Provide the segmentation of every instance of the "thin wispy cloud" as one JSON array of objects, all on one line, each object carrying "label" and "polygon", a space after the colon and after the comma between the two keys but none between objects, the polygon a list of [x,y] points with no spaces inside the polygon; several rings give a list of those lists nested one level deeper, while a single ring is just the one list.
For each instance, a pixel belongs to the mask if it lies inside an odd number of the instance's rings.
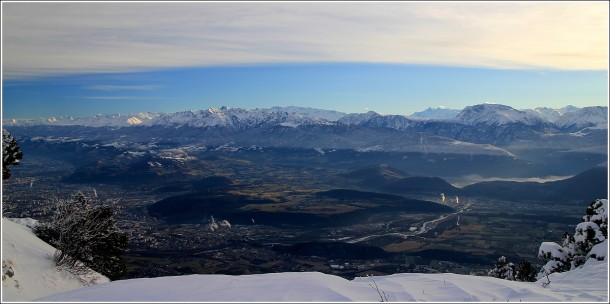
[{"label": "thin wispy cloud", "polygon": [[324,3],[320,2],[280,2],[246,3],[242,2],[132,3],[109,2],[105,3],[3,3],[3,75],[10,78],[75,73],[137,71],[177,67],[281,63],[338,62],[363,62],[485,67],[509,69],[530,68],[559,69],[606,69],[608,65],[608,3],[604,2],[573,2],[492,2],[381,2]]},{"label": "thin wispy cloud", "polygon": [[86,96],[85,99],[94,100],[143,100],[156,99],[155,97],[139,96]]},{"label": "thin wispy cloud", "polygon": [[109,91],[121,91],[125,90],[134,91],[141,91],[154,90],[160,88],[160,86],[154,85],[92,85],[90,86],[86,86],[85,88],[90,90]]}]

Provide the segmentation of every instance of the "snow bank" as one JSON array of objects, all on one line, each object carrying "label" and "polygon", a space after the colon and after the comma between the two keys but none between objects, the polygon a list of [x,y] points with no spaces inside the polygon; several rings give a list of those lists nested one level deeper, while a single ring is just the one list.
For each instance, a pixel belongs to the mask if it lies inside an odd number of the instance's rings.
[{"label": "snow bank", "polygon": [[370,278],[362,277],[350,281],[339,277],[315,272],[301,273],[281,273],[237,276],[219,275],[196,275],[127,280],[107,283],[37,299],[36,301],[61,301],[78,302],[97,301],[108,302],[112,301],[165,302],[317,302],[378,302],[380,298],[376,290],[372,288],[374,279],[381,293],[385,293],[389,301],[406,301],[457,302],[467,301],[532,302],[585,301],[608,302],[608,281],[607,262],[593,260],[581,269],[564,273],[550,274],[551,284],[546,288],[539,282],[518,282],[492,278],[453,274],[397,274]]},{"label": "snow bank", "polygon": [[37,298],[84,287],[92,284],[108,282],[108,278],[96,273],[85,276],[76,276],[62,269],[57,269],[52,260],[55,249],[35,236],[31,229],[24,225],[34,225],[36,221],[29,219],[14,220],[23,224],[20,224],[2,217],[2,260],[3,268],[2,291],[2,302],[11,301],[30,301]]},{"label": "snow bank", "polygon": [[[551,292],[565,296],[562,301],[589,302],[608,302],[608,260],[601,261],[591,258],[582,267],[570,271],[558,273],[554,273],[548,276],[551,282],[546,289]],[[609,250],[607,241],[599,244],[605,244],[605,251]],[[537,282],[547,282],[546,278],[542,278]]]},{"label": "snow bank", "polygon": [[603,242],[599,243],[592,247],[592,248],[587,255],[587,263],[589,260],[589,258],[600,260],[604,260],[608,254],[608,241],[606,238]]},{"label": "snow bank", "polygon": [[[595,214],[591,215],[587,215],[583,216],[583,221],[598,222],[607,222],[608,214],[608,200],[606,199],[598,199],[594,202],[600,207],[597,207],[596,212]],[[607,167],[607,162],[606,162],[599,165],[597,166],[603,166]]]},{"label": "snow bank", "polygon": [[574,238],[577,243],[582,243],[587,240],[588,232],[591,231],[595,234],[594,238],[599,241],[603,241],[605,238],[601,231],[599,226],[592,222],[581,222],[576,226],[575,231]]},{"label": "snow bank", "polygon": [[554,242],[542,242],[540,247],[539,248],[538,257],[550,255],[548,256],[552,257],[557,258],[563,261],[567,260],[567,256],[562,247],[556,243]]},{"label": "snow bank", "polygon": [[13,222],[33,229],[37,226],[39,222],[37,220],[30,218],[4,218],[6,219]]}]

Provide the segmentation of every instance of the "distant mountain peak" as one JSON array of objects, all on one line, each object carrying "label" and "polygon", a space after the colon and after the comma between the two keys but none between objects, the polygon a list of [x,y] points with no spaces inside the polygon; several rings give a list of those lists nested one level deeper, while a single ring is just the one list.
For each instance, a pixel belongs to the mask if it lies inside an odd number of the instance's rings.
[{"label": "distant mountain peak", "polygon": [[578,130],[589,127],[591,128],[608,129],[608,107],[596,106],[586,107],[571,110],[561,115],[555,122],[558,127],[566,129]]},{"label": "distant mountain peak", "polygon": [[512,123],[521,123],[525,125],[532,125],[544,123],[545,121],[537,115],[530,112],[518,110],[509,106],[498,104],[486,103],[466,107],[456,115],[456,121],[468,125],[476,125],[480,124],[491,125],[504,125]]},{"label": "distant mountain peak", "polygon": [[409,116],[414,117],[428,119],[452,119],[461,111],[457,109],[452,109],[442,106],[440,106],[435,108],[429,107],[425,111],[415,112]]},{"label": "distant mountain peak", "polygon": [[276,106],[265,110],[272,112],[280,112],[295,113],[300,115],[304,117],[313,118],[324,119],[330,121],[336,121],[348,114],[342,112],[331,110],[327,110],[308,107],[291,106],[279,107],[281,106]]},{"label": "distant mountain peak", "polygon": [[341,123],[348,125],[359,125],[365,122],[369,121],[373,118],[382,116],[382,115],[376,112],[372,111],[369,111],[365,113],[350,113],[338,120]]}]

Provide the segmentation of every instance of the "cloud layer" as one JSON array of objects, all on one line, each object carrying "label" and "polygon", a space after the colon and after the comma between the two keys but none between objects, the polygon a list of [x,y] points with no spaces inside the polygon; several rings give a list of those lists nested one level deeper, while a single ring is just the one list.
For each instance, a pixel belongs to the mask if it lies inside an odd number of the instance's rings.
[{"label": "cloud layer", "polygon": [[43,3],[6,3],[2,4],[3,34],[3,76],[7,78],[98,72],[118,72],[177,67],[281,63],[336,62],[366,62],[488,67],[493,68],[608,69],[608,2],[525,2],[484,3],[474,2],[449,3],[373,2],[335,3],[307,2],[227,3],[209,2],[187,3]]}]

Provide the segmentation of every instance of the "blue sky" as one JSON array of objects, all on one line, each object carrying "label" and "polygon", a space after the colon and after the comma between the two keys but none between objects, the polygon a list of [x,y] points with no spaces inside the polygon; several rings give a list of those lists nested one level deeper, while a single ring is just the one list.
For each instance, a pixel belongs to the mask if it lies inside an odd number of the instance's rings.
[{"label": "blue sky", "polygon": [[224,106],[255,108],[295,105],[351,112],[375,111],[387,114],[409,114],[430,107],[460,108],[486,102],[500,103],[519,108],[608,105],[608,3],[604,2],[456,2],[372,2],[332,3],[310,2],[219,3],[207,2],[172,3],[160,2],[138,3],[39,3],[2,2],[2,119],[47,117],[63,115],[84,116],[99,113],[168,112]]},{"label": "blue sky", "polygon": [[3,95],[4,118],[27,118],[65,115],[84,116],[96,113],[172,112],[191,109],[226,106],[249,108],[296,105],[350,112],[364,112],[371,110],[387,114],[409,114],[430,107],[442,106],[460,109],[466,106],[487,102],[507,104],[516,108],[551,107],[604,105],[606,101],[607,75],[606,71],[566,71],[510,70],[379,64],[342,64],[269,65],[242,67],[188,68],[129,73],[71,75],[31,80],[5,80]]}]

